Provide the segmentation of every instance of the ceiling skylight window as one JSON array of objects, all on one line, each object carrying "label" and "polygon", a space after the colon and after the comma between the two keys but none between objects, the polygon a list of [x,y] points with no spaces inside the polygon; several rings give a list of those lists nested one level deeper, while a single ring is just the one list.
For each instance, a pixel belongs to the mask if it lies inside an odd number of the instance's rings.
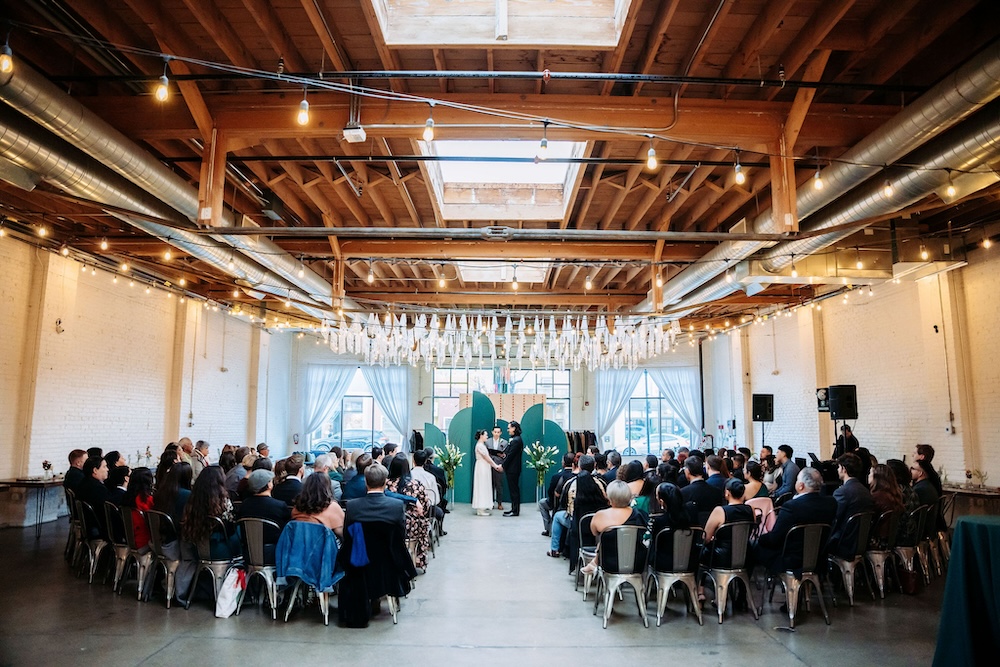
[{"label": "ceiling skylight window", "polygon": [[418,142],[422,153],[447,159],[423,164],[436,198],[442,217],[447,220],[526,220],[545,221],[560,220],[564,217],[583,165],[560,161],[561,159],[581,157],[587,145],[581,142],[549,141],[546,159],[542,161],[535,160],[539,146],[538,141],[453,141],[437,140],[432,143]]}]

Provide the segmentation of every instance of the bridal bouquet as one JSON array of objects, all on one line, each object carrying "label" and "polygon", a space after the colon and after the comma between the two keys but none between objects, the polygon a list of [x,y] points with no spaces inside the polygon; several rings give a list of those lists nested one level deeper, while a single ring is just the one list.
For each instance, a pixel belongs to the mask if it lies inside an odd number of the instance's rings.
[{"label": "bridal bouquet", "polygon": [[525,465],[535,470],[537,477],[537,485],[540,487],[544,485],[544,479],[548,469],[552,467],[556,462],[556,456],[559,454],[557,448],[548,446],[541,445],[539,441],[535,441],[532,445],[528,446],[525,451],[527,458]]}]

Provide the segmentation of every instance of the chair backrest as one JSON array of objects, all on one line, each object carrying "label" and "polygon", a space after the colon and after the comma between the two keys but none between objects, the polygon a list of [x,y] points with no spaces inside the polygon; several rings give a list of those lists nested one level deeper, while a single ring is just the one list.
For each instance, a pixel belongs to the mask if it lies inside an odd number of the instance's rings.
[{"label": "chair backrest", "polygon": [[579,544],[581,548],[592,547],[596,547],[597,543],[597,537],[592,534],[591,527],[591,523],[596,513],[589,513],[580,518],[579,523]]},{"label": "chair backrest", "polygon": [[802,561],[799,569],[803,572],[814,573],[820,560],[821,553],[826,542],[826,538],[830,528],[827,524],[801,524],[793,527],[786,536],[782,554],[784,562],[789,543],[796,538],[801,537],[802,543]]},{"label": "chair backrest", "polygon": [[115,546],[127,546],[126,535],[119,506],[110,501],[105,501],[104,507],[107,529],[109,538]]},{"label": "chair backrest", "polygon": [[302,521],[290,521],[283,529],[276,547],[276,577],[295,576],[301,578],[304,582],[320,591],[328,590],[335,582],[334,573],[338,550],[337,541],[332,531],[322,524]]},{"label": "chair backrest", "polygon": [[844,535],[856,534],[857,538],[853,551],[853,556],[858,557],[863,556],[868,547],[869,539],[874,512],[862,512],[853,515],[849,518],[844,531]]},{"label": "chair backrest", "polygon": [[745,504],[753,508],[757,521],[757,535],[762,534],[770,531],[773,526],[775,518],[774,508],[774,504],[771,498],[767,497],[755,497],[747,500]]},{"label": "chair backrest", "polygon": [[956,499],[957,493],[952,492],[952,493],[943,494],[939,497],[938,506],[939,515],[943,518],[946,527],[949,523],[953,515],[955,499]]},{"label": "chair backrest", "polygon": [[121,521],[124,529],[125,543],[129,549],[134,551],[138,549],[136,543],[133,519],[133,513],[137,512],[141,520],[146,520],[143,511],[131,508],[121,505],[118,509]]},{"label": "chair backrest", "polygon": [[70,521],[80,521],[76,503],[76,497],[75,493],[72,489],[66,488],[64,490],[68,509],[70,514]]},{"label": "chair backrest", "polygon": [[655,571],[674,573],[694,572],[692,555],[699,533],[703,533],[702,529],[696,528],[680,529],[666,528],[655,535],[654,542],[654,553],[659,554],[668,549],[672,555],[672,567],[668,570],[659,570],[656,563],[651,563]]},{"label": "chair backrest", "polygon": [[727,523],[718,529],[716,536],[717,541],[723,535],[727,533],[731,533],[731,569],[743,569],[746,565],[747,556],[750,537],[755,528],[755,523],[750,521]]},{"label": "chair backrest", "polygon": [[887,550],[891,550],[895,548],[897,541],[899,529],[899,525],[903,512],[902,510],[890,510],[881,514],[874,526],[871,532],[875,545],[880,549]]},{"label": "chair backrest", "polygon": [[775,508],[779,507],[786,502],[794,497],[795,493],[790,491],[781,495],[772,502]]},{"label": "chair backrest", "polygon": [[259,568],[265,566],[264,545],[264,527],[269,526],[278,531],[282,530],[277,523],[266,519],[247,517],[238,520],[241,538],[249,565]]},{"label": "chair backrest", "polygon": [[601,533],[599,540],[598,556],[602,568],[609,574],[632,574],[644,572],[646,563],[646,550],[643,543],[643,538],[646,531],[645,526],[624,525],[609,528]]},{"label": "chair backrest", "polygon": [[223,537],[222,543],[227,550],[227,555],[221,560],[232,560],[233,555],[229,550],[226,528],[224,523],[220,517],[207,517],[212,526],[211,531],[195,545],[197,550],[199,559],[203,561],[208,561],[213,560],[211,556],[211,536],[217,533],[221,533]]},{"label": "chair backrest", "polygon": [[89,540],[101,537],[100,525],[98,521],[96,512],[90,504],[84,501],[77,500],[76,505],[83,529],[84,538]]},{"label": "chair backrest", "polygon": [[150,509],[145,511],[145,516],[150,536],[149,546],[154,555],[158,558],[165,558],[163,546],[164,545],[163,536],[165,531],[169,531],[170,536],[177,534],[172,517],[167,513],[157,510]]},{"label": "chair backrest", "polygon": [[929,505],[921,505],[910,512],[908,516],[909,523],[913,529],[911,533],[907,535],[907,540],[898,546],[914,546],[922,540],[927,535],[926,528]]}]

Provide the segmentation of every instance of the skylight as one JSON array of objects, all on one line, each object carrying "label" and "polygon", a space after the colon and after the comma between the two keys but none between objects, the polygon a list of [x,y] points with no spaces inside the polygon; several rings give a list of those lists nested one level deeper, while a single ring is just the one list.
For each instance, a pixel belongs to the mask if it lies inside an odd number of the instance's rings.
[{"label": "skylight", "polygon": [[486,263],[467,261],[456,261],[456,266],[463,281],[468,282],[487,282],[510,283],[516,275],[518,283],[541,283],[545,281],[550,266],[549,262],[542,260],[528,264],[503,261]]},{"label": "skylight", "polygon": [[[449,220],[525,220],[546,221],[561,220],[565,214],[581,165],[553,160],[583,156],[586,143],[548,141],[547,160],[535,160],[539,150],[539,142],[515,140],[495,141],[455,141],[439,140],[430,143],[418,141],[422,154],[446,157],[487,158],[483,160],[448,160],[426,163],[426,169],[442,218]],[[533,161],[503,162],[511,158],[521,158]]]}]

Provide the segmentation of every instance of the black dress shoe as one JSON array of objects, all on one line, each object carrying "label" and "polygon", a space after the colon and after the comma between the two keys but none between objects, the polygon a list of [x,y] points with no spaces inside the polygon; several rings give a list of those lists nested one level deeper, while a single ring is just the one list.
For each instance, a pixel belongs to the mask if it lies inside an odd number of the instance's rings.
[{"label": "black dress shoe", "polygon": [[440,531],[440,536],[444,536],[448,535],[447,531],[442,531],[444,530]]},{"label": "black dress shoe", "polygon": [[550,532],[548,531],[542,531],[541,535],[546,537],[550,537]]},{"label": "black dress shoe", "polygon": [[516,516],[516,514],[512,511],[505,511],[503,514],[504,517]]}]

